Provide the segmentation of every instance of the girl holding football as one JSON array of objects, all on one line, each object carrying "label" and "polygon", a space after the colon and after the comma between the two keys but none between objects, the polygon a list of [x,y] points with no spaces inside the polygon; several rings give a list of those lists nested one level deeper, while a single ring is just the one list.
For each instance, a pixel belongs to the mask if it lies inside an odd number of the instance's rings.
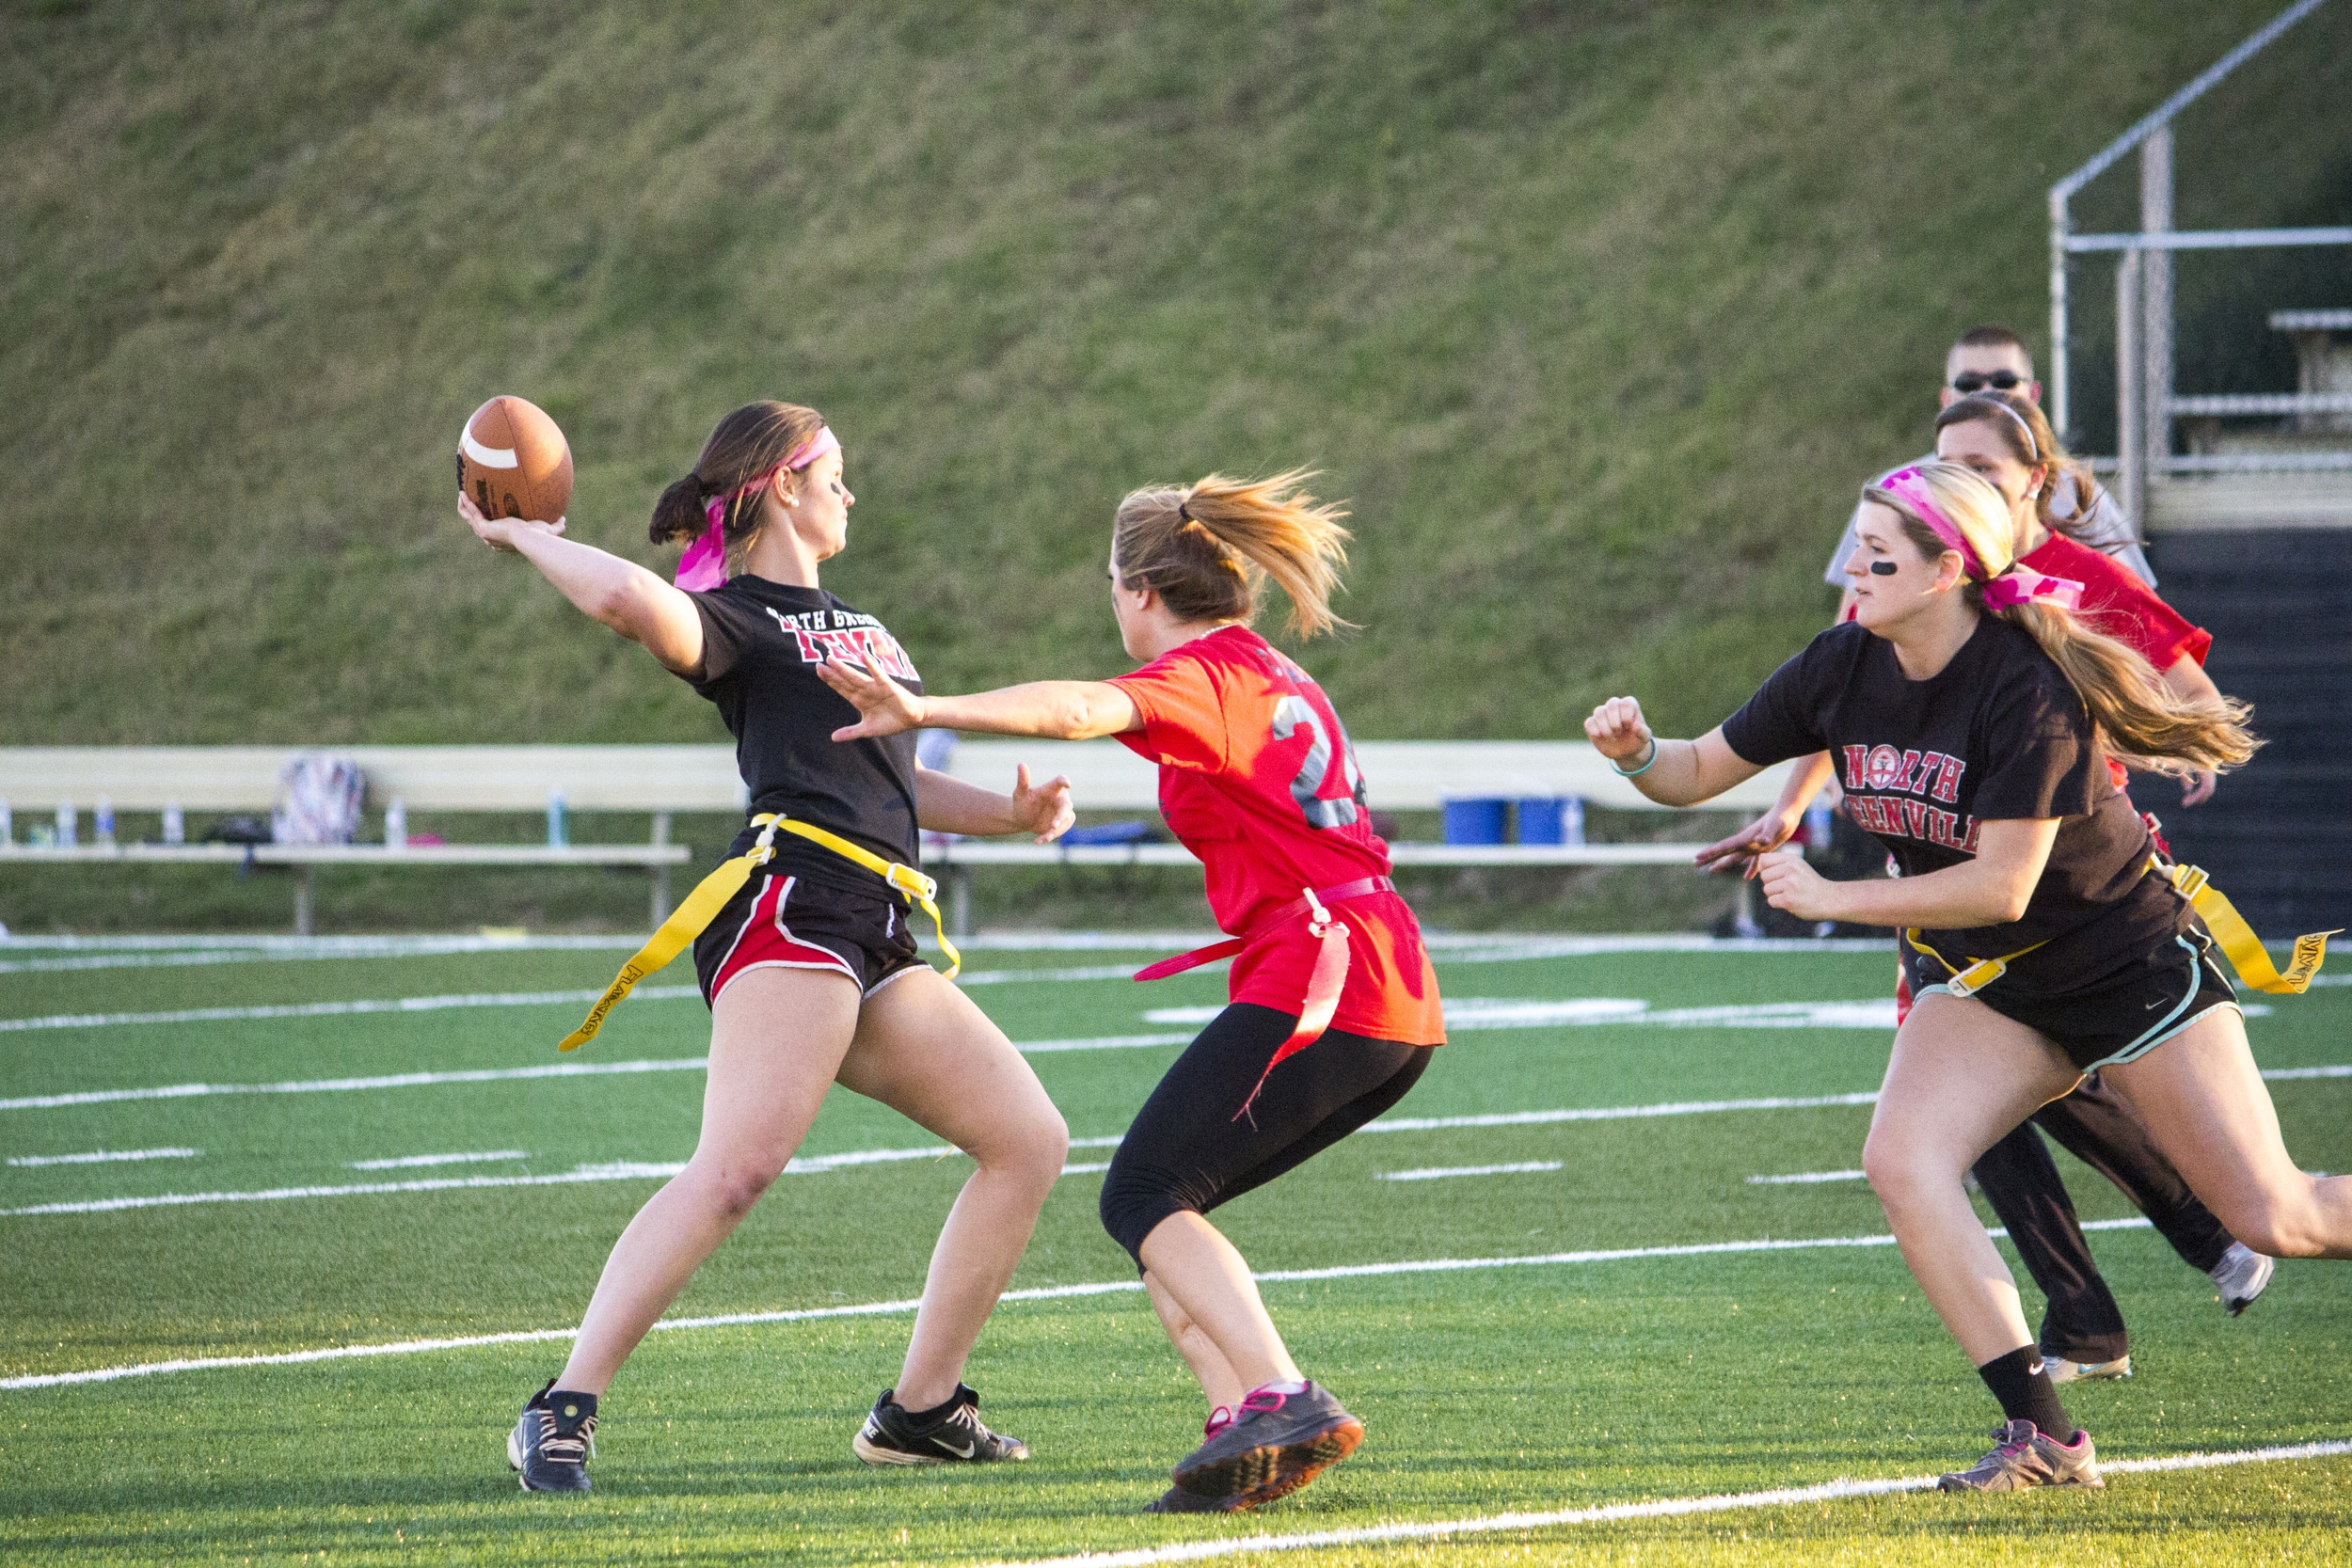
[{"label": "girl holding football", "polygon": [[1921,1289],[2004,1408],[2001,1440],[1974,1467],[1943,1478],[1951,1491],[2099,1484],[2092,1442],[2066,1416],[2024,1322],[2015,1288],[1963,1189],[1963,1175],[1994,1142],[2093,1069],[2127,1102],[2200,1198],[2247,1244],[2266,1256],[2352,1256],[2352,1178],[2314,1179],[2289,1158],[2209,931],[2153,858],[2147,828],[2111,780],[2106,755],[2179,776],[2241,765],[2255,749],[2240,704],[2174,693],[2137,652],[2083,626],[2066,608],[2082,587],[2023,567],[2006,499],[1970,468],[1933,461],[1871,485],[1849,572],[1857,619],[1821,633],[1724,723],[1693,742],[1655,738],[1632,697],[1604,702],[1584,723],[1594,745],[1653,800],[1692,806],[1779,761],[1825,752],[1840,762],[1851,813],[1884,844],[1904,873],[1899,879],[1827,882],[1788,850],[1760,857],[1765,896],[1801,918],[1907,927],[1915,1006],[1898,1033],[1863,1160]]},{"label": "girl holding football", "polygon": [[1179,1465],[1155,1512],[1240,1511],[1292,1492],[1358,1446],[1362,1424],[1301,1372],[1267,1314],[1243,1257],[1205,1217],[1214,1208],[1290,1170],[1395,1104],[1419,1078],[1444,1035],[1438,990],[1414,915],[1390,882],[1388,848],[1368,823],[1363,783],[1344,730],[1321,687],[1249,626],[1267,576],[1286,593],[1295,633],[1314,636],[1337,624],[1327,603],[1344,558],[1341,513],[1299,492],[1300,473],[1248,483],[1218,478],[1133,491],[1116,509],[1108,566],[1113,608],[1135,673],[1104,681],[1046,681],[961,697],[926,696],[866,661],[832,661],[820,673],[863,714],[838,736],[856,745],[926,726],[1064,739],[1110,736],[1159,765],[1161,811],[1171,831],[1203,862],[1210,908],[1233,941],[1142,971],[1144,979],[1232,953],[1228,1006],[1179,1057],[1143,1106],[1113,1159],[1100,1199],[1104,1226],[1136,1261],[1163,1326],[1200,1381],[1211,1409],[1202,1445]]},{"label": "girl holding football", "polygon": [[598,1401],[630,1352],[785,1167],[834,1082],[889,1105],[977,1160],[935,1246],[903,1368],[851,1444],[867,1464],[912,1465],[1026,1459],[1027,1448],[979,1422],[977,1395],[961,1382],[966,1357],[1011,1275],[1064,1161],[1068,1131],[1025,1061],[969,998],[918,957],[907,918],[919,827],[982,835],[1025,832],[1047,841],[1072,821],[1066,780],[1033,788],[1024,768],[1012,795],[997,795],[918,767],[910,736],[835,744],[831,732],[856,714],[818,678],[826,657],[852,648],[920,690],[914,668],[883,625],[818,587],[818,565],[844,548],[853,497],[844,483],[841,446],[814,409],[761,401],[721,420],[691,473],[662,493],[650,524],[654,543],[691,542],[675,585],[629,562],[564,537],[565,523],[486,518],[461,494],[460,512],[485,544],[524,557],[582,611],[634,641],[718,708],[731,733],[755,816],[731,850],[755,869],[694,940],[694,962],[713,1022],[701,1135],[688,1165],[647,1201],[614,1246],[563,1370],[529,1401],[508,1444],[524,1489],[586,1491]]}]

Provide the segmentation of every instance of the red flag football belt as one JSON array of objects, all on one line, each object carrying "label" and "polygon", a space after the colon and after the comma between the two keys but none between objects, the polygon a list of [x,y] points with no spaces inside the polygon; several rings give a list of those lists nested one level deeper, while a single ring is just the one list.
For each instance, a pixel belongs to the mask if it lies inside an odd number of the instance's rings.
[{"label": "red flag football belt", "polygon": [[1348,927],[1325,906],[1394,890],[1392,879],[1384,876],[1360,879],[1320,890],[1311,889],[1256,924],[1248,933],[1152,964],[1132,976],[1137,981],[1156,980],[1235,955],[1292,919],[1306,916],[1309,933],[1319,941],[1318,951],[1297,1024],[1289,1037],[1276,1051],[1234,1117],[1246,1115],[1275,1066],[1314,1042],[1327,1029],[1343,990],[1348,966]]}]

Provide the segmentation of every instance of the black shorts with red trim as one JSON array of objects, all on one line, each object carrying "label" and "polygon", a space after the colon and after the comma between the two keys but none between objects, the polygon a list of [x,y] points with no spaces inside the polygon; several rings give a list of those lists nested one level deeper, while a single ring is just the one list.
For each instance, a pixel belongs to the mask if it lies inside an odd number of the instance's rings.
[{"label": "black shorts with red trim", "polygon": [[849,977],[866,997],[913,969],[924,966],[908,923],[906,902],[878,879],[846,863],[838,873],[811,865],[804,854],[782,854],[752,877],[694,942],[694,959],[702,992],[711,1006],[735,977],[753,969],[778,968],[837,972]]}]

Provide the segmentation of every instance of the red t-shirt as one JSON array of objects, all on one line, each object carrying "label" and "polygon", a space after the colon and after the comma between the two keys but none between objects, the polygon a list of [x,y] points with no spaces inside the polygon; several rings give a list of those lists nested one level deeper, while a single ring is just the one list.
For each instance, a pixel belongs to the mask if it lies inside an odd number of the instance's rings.
[{"label": "red t-shirt", "polygon": [[[1247,935],[1308,891],[1389,874],[1388,846],[1372,831],[1353,749],[1327,695],[1304,671],[1247,627],[1228,626],[1199,638],[1113,681],[1134,703],[1145,727],[1118,738],[1159,767],[1160,811],[1173,833],[1204,863],[1208,902],[1220,928]],[[1436,979],[1409,907],[1394,893],[1378,893],[1334,907],[1349,928],[1350,966],[1331,1028],[1415,1046],[1443,1043],[1443,1024]],[[1317,948],[1303,916],[1279,922],[1235,958],[1229,977],[1229,998],[1295,1014],[1301,1010]]]},{"label": "red t-shirt", "polygon": [[2088,626],[2132,646],[2160,673],[2186,657],[2201,665],[2212,643],[2211,634],[2194,626],[2158,597],[2141,579],[2112,558],[2055,531],[2044,543],[2022,558],[2021,563],[2042,575],[2079,581],[2084,585],[2077,615]]}]

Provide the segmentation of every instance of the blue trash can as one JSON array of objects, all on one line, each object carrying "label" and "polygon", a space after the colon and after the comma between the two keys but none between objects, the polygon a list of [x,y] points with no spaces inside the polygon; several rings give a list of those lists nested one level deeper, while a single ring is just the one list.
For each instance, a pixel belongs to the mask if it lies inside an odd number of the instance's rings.
[{"label": "blue trash can", "polygon": [[1506,821],[1509,800],[1499,798],[1446,798],[1441,800],[1444,842],[1450,845],[1501,845],[1506,842]]},{"label": "blue trash can", "polygon": [[1582,800],[1575,797],[1534,797],[1517,800],[1518,841],[1523,845],[1562,846],[1583,844]]}]

